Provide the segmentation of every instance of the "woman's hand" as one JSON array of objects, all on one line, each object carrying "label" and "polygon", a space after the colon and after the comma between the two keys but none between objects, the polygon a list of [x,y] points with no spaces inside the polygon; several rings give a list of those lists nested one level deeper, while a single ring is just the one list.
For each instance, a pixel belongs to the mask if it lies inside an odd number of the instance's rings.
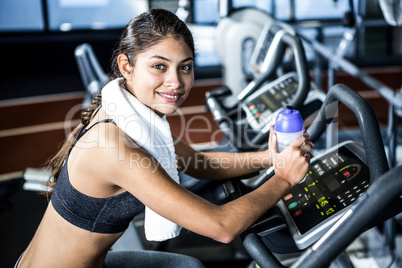
[{"label": "woman's hand", "polygon": [[309,166],[311,155],[309,152],[315,145],[309,140],[309,136],[306,131],[303,136],[299,137],[284,150],[280,153],[278,152],[277,145],[277,137],[273,127],[272,126],[270,130],[269,143],[269,153],[276,175],[286,180],[293,186],[298,183],[304,178],[307,173]]}]

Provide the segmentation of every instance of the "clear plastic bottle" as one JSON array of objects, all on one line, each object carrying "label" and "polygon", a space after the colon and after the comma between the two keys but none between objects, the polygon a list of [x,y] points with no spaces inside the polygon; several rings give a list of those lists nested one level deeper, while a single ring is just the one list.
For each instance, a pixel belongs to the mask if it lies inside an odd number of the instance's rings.
[{"label": "clear plastic bottle", "polygon": [[292,106],[287,106],[284,110],[278,113],[274,127],[277,138],[277,147],[279,152],[281,152],[289,145],[298,138],[303,135],[304,129],[305,129],[303,120],[299,112],[291,107]]}]

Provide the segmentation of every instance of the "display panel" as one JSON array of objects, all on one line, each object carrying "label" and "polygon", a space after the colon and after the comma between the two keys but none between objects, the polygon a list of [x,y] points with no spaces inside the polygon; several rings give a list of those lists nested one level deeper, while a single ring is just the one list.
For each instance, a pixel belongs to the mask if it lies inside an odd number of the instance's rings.
[{"label": "display panel", "polygon": [[254,50],[250,60],[250,68],[252,73],[254,77],[258,77],[262,74],[266,72],[274,54],[277,53],[276,49],[285,31],[280,23],[272,23],[274,24],[267,23],[264,27],[261,33]]},{"label": "display panel", "polygon": [[245,100],[243,107],[246,113],[248,122],[252,128],[257,130],[263,128],[274,119],[276,113],[282,108],[289,104],[297,90],[298,86],[297,77],[296,73],[292,72],[279,78],[276,80],[262,87]]},{"label": "display panel", "polygon": [[361,160],[346,147],[341,147],[337,150],[324,156],[312,164],[307,174],[304,182],[295,186],[282,200],[292,220],[300,233],[302,235],[351,204],[366,191],[370,184],[369,169]]}]

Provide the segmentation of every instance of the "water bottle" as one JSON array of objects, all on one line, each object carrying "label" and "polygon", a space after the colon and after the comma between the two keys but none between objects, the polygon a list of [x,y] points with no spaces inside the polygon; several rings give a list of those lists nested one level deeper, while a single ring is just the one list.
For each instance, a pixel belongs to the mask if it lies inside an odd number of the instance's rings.
[{"label": "water bottle", "polygon": [[289,145],[301,136],[303,135],[304,129],[304,123],[299,111],[295,110],[291,106],[287,106],[284,110],[278,113],[274,127],[277,138],[277,147],[279,152],[281,152]]}]

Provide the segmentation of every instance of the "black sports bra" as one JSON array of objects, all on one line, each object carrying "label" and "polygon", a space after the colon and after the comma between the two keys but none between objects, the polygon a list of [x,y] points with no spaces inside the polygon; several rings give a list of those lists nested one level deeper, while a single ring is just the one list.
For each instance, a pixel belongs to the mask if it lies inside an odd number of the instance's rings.
[{"label": "black sports bra", "polygon": [[104,198],[96,198],[88,196],[80,192],[71,185],[69,178],[67,167],[68,158],[71,150],[79,139],[91,128],[95,125],[101,123],[116,123],[111,119],[106,119],[97,122],[87,129],[85,124],[77,136],[68,152],[53,192],[51,198],[52,205],[61,216],[69,222],[78,227],[92,232],[103,233],[116,233],[124,231],[135,216],[146,209],[144,204],[127,191],[112,197]]}]

